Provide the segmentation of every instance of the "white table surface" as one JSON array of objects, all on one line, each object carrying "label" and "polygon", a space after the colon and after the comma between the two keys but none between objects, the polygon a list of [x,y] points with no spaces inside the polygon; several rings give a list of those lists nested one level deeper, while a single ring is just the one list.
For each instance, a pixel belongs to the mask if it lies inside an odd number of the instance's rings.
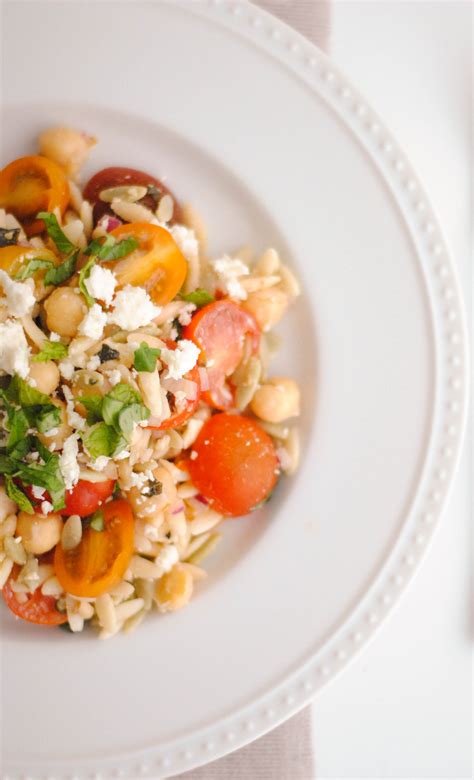
[{"label": "white table surface", "polygon": [[[473,612],[470,602],[470,577],[471,556],[469,476],[472,470],[467,446],[439,531],[421,569],[396,610],[371,644],[342,675],[322,692],[313,705],[315,755],[318,778],[468,778],[472,777],[472,684]],[[367,96],[395,134],[416,168],[440,217],[460,272],[468,310],[471,296],[470,252],[472,155],[471,148],[472,4],[455,0],[410,2],[337,0],[333,9],[331,55]]]}]

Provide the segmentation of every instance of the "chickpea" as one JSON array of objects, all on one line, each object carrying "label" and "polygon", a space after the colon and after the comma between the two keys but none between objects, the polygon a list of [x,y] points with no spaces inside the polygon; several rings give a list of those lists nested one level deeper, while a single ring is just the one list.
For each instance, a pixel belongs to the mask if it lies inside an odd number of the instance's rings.
[{"label": "chickpea", "polygon": [[49,329],[63,336],[72,338],[76,335],[79,325],[83,319],[87,312],[87,307],[81,296],[76,293],[73,288],[67,287],[60,287],[55,289],[45,301],[44,306],[46,314],[46,322]]},{"label": "chickpea", "polygon": [[175,611],[187,605],[193,593],[193,577],[190,571],[177,563],[170,571],[162,576],[157,582],[155,588],[155,598],[159,608],[163,611]]},{"label": "chickpea", "polygon": [[88,158],[91,148],[97,143],[96,139],[82,132],[70,128],[58,127],[46,129],[38,138],[40,153],[62,166],[68,175],[74,177]]},{"label": "chickpea", "polygon": [[60,399],[52,398],[50,402],[61,409],[61,416],[60,423],[56,428],[53,436],[48,436],[47,433],[38,433],[38,437],[43,444],[48,448],[53,444],[55,445],[55,449],[60,449],[63,445],[67,437],[72,434],[72,429],[67,420],[66,405]]},{"label": "chickpea", "polygon": [[47,515],[37,514],[28,514],[25,512],[20,512],[18,516],[16,535],[21,536],[24,549],[28,552],[37,555],[45,553],[54,548],[60,540],[63,524],[61,516],[57,513],[52,513]]},{"label": "chickpea", "polygon": [[257,389],[251,402],[251,410],[261,419],[273,423],[278,423],[295,416],[299,415],[300,392],[298,386],[294,380],[284,377],[274,377]]},{"label": "chickpea", "polygon": [[242,302],[242,306],[254,316],[258,325],[262,331],[267,332],[281,319],[285,312],[288,305],[288,297],[282,290],[277,287],[271,287],[253,292],[248,295],[247,299]]},{"label": "chickpea", "polygon": [[52,395],[58,386],[60,379],[60,374],[57,365],[52,361],[46,361],[44,362],[32,362],[30,366],[29,378],[34,380],[36,389],[47,395]]}]

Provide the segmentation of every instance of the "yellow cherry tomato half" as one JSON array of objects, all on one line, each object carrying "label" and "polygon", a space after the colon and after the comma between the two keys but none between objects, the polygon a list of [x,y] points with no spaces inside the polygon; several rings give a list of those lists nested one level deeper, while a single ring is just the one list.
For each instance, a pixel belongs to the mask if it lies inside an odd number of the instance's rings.
[{"label": "yellow cherry tomato half", "polygon": [[169,232],[164,228],[148,223],[137,222],[121,225],[109,233],[118,240],[129,238],[135,238],[140,245],[132,253],[117,262],[105,264],[112,268],[118,280],[120,286],[132,285],[137,286],[142,286],[146,289],[154,303],[161,305],[167,304],[177,295],[185,280],[187,272],[187,261]]},{"label": "yellow cherry tomato half", "polygon": [[130,505],[124,500],[120,499],[104,504],[101,509],[103,524],[102,530],[97,530],[90,525],[84,526],[81,541],[74,549],[64,550],[60,543],[56,546],[54,560],[55,573],[65,591],[75,596],[93,598],[107,592],[120,582],[129,564],[134,549],[134,518]]},{"label": "yellow cherry tomato half", "polygon": [[35,218],[39,211],[52,211],[57,208],[63,213],[66,209],[70,198],[69,185],[65,174],[58,164],[44,157],[37,155],[23,157],[15,160],[0,171],[0,207],[12,212],[22,223],[26,233],[30,236],[44,231],[44,222]]}]

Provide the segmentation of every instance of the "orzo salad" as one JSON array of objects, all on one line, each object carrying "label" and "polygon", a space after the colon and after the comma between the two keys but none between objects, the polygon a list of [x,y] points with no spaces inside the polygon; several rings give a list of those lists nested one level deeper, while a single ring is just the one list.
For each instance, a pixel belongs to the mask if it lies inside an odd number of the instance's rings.
[{"label": "orzo salad", "polygon": [[142,171],[117,166],[98,171],[83,188],[79,183],[80,170],[96,141],[84,133],[56,126],[40,134],[38,154],[13,160],[0,173],[0,586],[6,606],[20,619],[45,626],[63,626],[77,633],[90,623],[103,639],[134,628],[150,611],[172,612],[188,604],[196,584],[207,575],[201,564],[218,544],[225,521],[257,510],[270,496],[282,473],[293,473],[298,462],[298,437],[293,421],[299,415],[299,389],[293,378],[271,375],[269,364],[278,342],[272,330],[299,293],[297,281],[272,247],[257,257],[248,247],[213,259],[207,252],[206,229],[195,209],[179,203],[161,179]]}]

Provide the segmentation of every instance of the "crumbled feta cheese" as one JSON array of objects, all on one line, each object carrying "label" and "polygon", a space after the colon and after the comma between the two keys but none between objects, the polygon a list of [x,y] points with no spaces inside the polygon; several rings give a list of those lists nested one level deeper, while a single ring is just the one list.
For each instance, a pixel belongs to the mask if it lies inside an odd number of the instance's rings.
[{"label": "crumbled feta cheese", "polygon": [[66,489],[70,489],[79,481],[80,467],[77,459],[78,453],[78,438],[77,434],[72,434],[65,440],[62,453],[59,457],[59,464],[60,470],[65,482]]},{"label": "crumbled feta cheese", "polygon": [[101,363],[100,358],[96,355],[92,357],[91,357],[86,364],[86,368],[91,371],[96,371],[99,367]]},{"label": "crumbled feta cheese", "polygon": [[130,451],[126,449],[125,449],[120,452],[114,457],[114,460],[122,460],[127,459],[130,455]]},{"label": "crumbled feta cheese", "polygon": [[177,342],[177,348],[173,350],[164,347],[161,351],[160,359],[167,364],[168,370],[165,378],[180,379],[196,365],[200,352],[199,348],[195,344],[189,340],[182,340]]},{"label": "crumbled feta cheese", "polygon": [[231,297],[238,300],[245,300],[247,297],[247,293],[240,283],[238,278],[249,274],[249,268],[238,258],[232,258],[227,255],[225,255],[211,262],[212,267],[217,276],[219,289],[226,293]]},{"label": "crumbled feta cheese", "polygon": [[192,450],[190,454],[190,459],[192,460],[196,460],[198,456],[198,452],[194,450]]},{"label": "crumbled feta cheese", "polygon": [[187,260],[191,262],[199,257],[199,244],[195,234],[194,230],[190,229],[183,225],[175,224],[169,228],[169,231],[181,251]]},{"label": "crumbled feta cheese", "polygon": [[155,559],[155,564],[161,568],[164,574],[165,573],[169,572],[172,568],[179,560],[179,554],[178,550],[175,545],[170,544],[162,548],[162,549]]},{"label": "crumbled feta cheese", "polygon": [[112,301],[117,284],[117,280],[112,271],[96,264],[92,268],[88,277],[84,283],[87,290],[91,296],[105,302],[108,306]]},{"label": "crumbled feta cheese", "polygon": [[113,307],[113,311],[108,315],[108,321],[112,324],[118,325],[122,329],[130,331],[149,324],[161,311],[161,307],[155,306],[148,294],[142,287],[135,287],[131,285],[127,285],[117,293],[112,303]]},{"label": "crumbled feta cheese", "polygon": [[50,334],[50,341],[53,342],[59,342],[61,337],[60,336],[58,333],[51,331]]},{"label": "crumbled feta cheese", "polygon": [[150,523],[146,523],[144,526],[144,534],[147,539],[154,542],[158,541],[160,537],[160,533],[158,528]]},{"label": "crumbled feta cheese", "polygon": [[86,422],[82,416],[77,412],[75,410],[74,401],[74,397],[70,388],[66,385],[62,385],[63,394],[66,401],[66,410],[67,420],[70,426],[78,430],[84,430]]},{"label": "crumbled feta cheese", "polygon": [[62,377],[67,380],[71,380],[73,376],[75,369],[74,364],[70,361],[63,361],[59,363],[59,370]]},{"label": "crumbled feta cheese", "polygon": [[41,504],[41,510],[44,515],[51,513],[53,510],[53,504],[48,501],[43,501]]},{"label": "crumbled feta cheese", "polygon": [[54,427],[44,433],[44,436],[50,438],[56,436],[59,430],[57,427]]},{"label": "crumbled feta cheese", "polygon": [[195,304],[190,303],[184,308],[178,317],[178,322],[184,327],[190,324],[192,317],[192,312],[194,312],[196,308]]},{"label": "crumbled feta cheese", "polygon": [[44,495],[45,491],[45,489],[39,486],[33,485],[32,486],[32,493],[34,498],[38,500],[41,500]]},{"label": "crumbled feta cheese", "polygon": [[99,456],[88,464],[90,468],[96,471],[102,471],[107,465],[111,459],[104,455]]},{"label": "crumbled feta cheese", "polygon": [[107,314],[104,312],[99,304],[95,303],[89,310],[82,321],[79,325],[78,331],[80,334],[93,339],[100,339],[103,333],[107,320]]},{"label": "crumbled feta cheese", "polygon": [[110,383],[114,386],[122,381],[122,376],[119,370],[117,369],[112,369],[105,372],[105,373]]},{"label": "crumbled feta cheese", "polygon": [[0,270],[0,285],[3,289],[5,297],[0,298],[0,304],[6,305],[9,316],[20,318],[29,313],[33,307],[36,301],[34,293],[34,282],[31,278],[23,282],[15,282],[4,270]]},{"label": "crumbled feta cheese", "polygon": [[129,489],[132,487],[137,487],[140,491],[145,485],[148,481],[148,477],[145,473],[141,473],[131,472],[129,480]]},{"label": "crumbled feta cheese", "polygon": [[8,320],[0,325],[0,369],[10,375],[17,374],[25,380],[29,372],[29,358],[30,350],[21,324],[12,320]]}]

